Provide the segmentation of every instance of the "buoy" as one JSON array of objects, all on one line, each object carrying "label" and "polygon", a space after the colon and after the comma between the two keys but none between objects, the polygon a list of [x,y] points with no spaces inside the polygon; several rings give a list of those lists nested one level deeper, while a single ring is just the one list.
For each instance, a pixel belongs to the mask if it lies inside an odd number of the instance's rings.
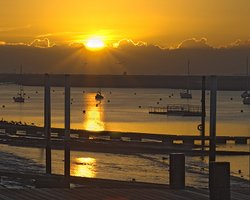
[{"label": "buoy", "polygon": [[241,174],[241,170],[238,170],[238,173]]},{"label": "buoy", "polygon": [[110,101],[111,100],[108,100],[108,104]]},{"label": "buoy", "polygon": [[168,97],[171,98],[171,96]]},{"label": "buoy", "polygon": [[233,98],[230,98],[230,100],[233,100]]},{"label": "buoy", "polygon": [[138,107],[141,108],[141,106]]},{"label": "buoy", "polygon": [[136,93],[133,94],[136,95]]},{"label": "buoy", "polygon": [[84,109],[83,111],[84,115],[86,112]]},{"label": "buoy", "polygon": [[162,98],[158,99],[161,101],[162,101]]},{"label": "buoy", "polygon": [[111,90],[110,93],[111,94],[112,94]]},{"label": "buoy", "polygon": [[2,105],[2,108],[5,108],[5,105]]},{"label": "buoy", "polygon": [[174,96],[173,92],[172,95],[173,96]]},{"label": "buoy", "polygon": [[85,93],[85,91],[82,92]]},{"label": "buoy", "polygon": [[156,103],[159,104],[159,102]]},{"label": "buoy", "polygon": [[96,104],[96,107],[98,107],[98,104]]},{"label": "buoy", "polygon": [[241,110],[241,113],[243,113],[243,110]]},{"label": "buoy", "polygon": [[197,126],[197,130],[202,131],[203,127],[202,124],[200,124]]}]

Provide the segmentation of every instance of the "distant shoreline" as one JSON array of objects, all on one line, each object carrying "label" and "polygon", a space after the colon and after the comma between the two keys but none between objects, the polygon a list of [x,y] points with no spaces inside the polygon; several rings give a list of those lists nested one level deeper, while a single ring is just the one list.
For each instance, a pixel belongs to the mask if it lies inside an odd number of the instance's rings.
[{"label": "distant shoreline", "polygon": [[[71,74],[71,87],[87,87],[110,88],[161,88],[182,89],[186,89],[186,88],[194,90],[201,90],[202,76],[189,76],[189,77],[182,75],[101,75]],[[242,91],[250,89],[250,76],[218,76],[218,90],[235,91]],[[21,84],[27,86],[44,86],[44,74],[22,74],[20,77],[20,74],[0,74],[0,83],[10,83]],[[60,87],[64,86],[65,74],[51,74],[50,77],[51,86],[55,86]],[[206,76],[206,89],[208,90],[210,87],[210,76]]]}]

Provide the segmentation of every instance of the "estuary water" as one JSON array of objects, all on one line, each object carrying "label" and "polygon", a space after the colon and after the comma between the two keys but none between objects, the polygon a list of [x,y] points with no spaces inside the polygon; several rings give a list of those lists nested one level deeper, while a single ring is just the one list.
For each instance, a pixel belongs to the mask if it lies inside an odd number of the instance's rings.
[{"label": "estuary water", "polygon": [[[104,130],[128,132],[154,133],[161,134],[198,135],[197,125],[201,122],[199,117],[178,117],[162,115],[152,115],[148,114],[149,106],[156,106],[163,107],[169,104],[191,104],[200,105],[201,91],[192,91],[193,99],[189,100],[180,99],[179,94],[181,90],[165,89],[145,89],[131,88],[127,89],[117,88],[102,88],[101,91],[105,98],[100,102],[95,100],[95,94],[101,88],[71,88],[71,128],[83,129],[93,131],[100,131]],[[71,174],[74,175],[88,177],[107,178],[121,180],[132,180],[159,183],[168,183],[168,155],[146,155],[142,154],[130,155],[124,155],[100,153],[82,152],[72,152],[71,157]],[[12,98],[18,91],[18,85],[0,85],[0,118],[9,121],[20,121],[29,124],[33,123],[39,126],[43,126],[44,87],[23,87],[26,94],[26,99],[25,103],[14,103]],[[234,136],[250,136],[250,106],[243,105],[240,95],[241,91],[218,91],[217,96],[217,135]],[[12,167],[14,171],[44,171],[45,155],[44,150],[35,148],[15,147],[5,145],[1,145],[1,162],[0,169]],[[208,181],[207,173],[208,171],[208,158],[192,157],[187,157],[186,161],[187,177],[187,185],[194,186],[207,187]],[[64,88],[54,87],[51,88],[52,108],[52,127],[64,127]],[[218,156],[217,161],[229,161],[231,164],[231,174],[249,181],[249,156]],[[58,150],[54,150],[52,157],[53,161],[52,168],[54,173],[63,174],[63,151]],[[225,145],[219,145],[217,149],[232,150],[249,151],[249,145],[243,145],[227,144]],[[209,135],[209,91],[206,92],[206,135]]]}]

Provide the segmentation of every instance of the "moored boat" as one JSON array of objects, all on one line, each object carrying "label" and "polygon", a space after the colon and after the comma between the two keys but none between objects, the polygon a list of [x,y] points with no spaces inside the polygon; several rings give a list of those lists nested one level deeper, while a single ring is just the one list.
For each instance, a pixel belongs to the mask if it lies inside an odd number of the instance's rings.
[{"label": "moored boat", "polygon": [[96,95],[95,94],[95,99],[100,101],[100,100],[104,99],[104,97],[101,93],[101,91],[98,91]]},{"label": "moored boat", "polygon": [[243,100],[243,104],[248,105],[250,105],[250,97],[245,97]]}]

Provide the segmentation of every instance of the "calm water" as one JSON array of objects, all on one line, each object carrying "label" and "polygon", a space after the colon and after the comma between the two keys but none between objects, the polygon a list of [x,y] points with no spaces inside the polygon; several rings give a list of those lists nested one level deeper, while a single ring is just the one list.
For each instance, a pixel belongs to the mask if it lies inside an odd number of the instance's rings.
[{"label": "calm water", "polygon": [[[155,115],[148,115],[148,106],[165,106],[172,103],[178,104],[181,103],[200,104],[200,91],[193,91],[193,100],[184,100],[179,98],[179,94],[180,90],[162,89],[122,89],[106,88],[102,89],[102,94],[106,97],[101,103],[97,102],[94,97],[98,88],[71,88],[71,128],[85,129],[94,131],[109,130],[116,131],[170,134],[179,134],[198,135],[197,126],[200,122],[200,119],[195,117],[171,117]],[[161,159],[167,155],[119,155],[99,153],[72,152],[71,174],[79,176],[117,179],[120,180],[131,180],[134,178],[139,181],[153,182],[158,183],[168,183],[168,159]],[[20,121],[28,123],[34,123],[41,126],[43,125],[43,97],[44,95],[42,87],[24,87],[26,95],[26,102],[23,104],[13,103],[12,97],[16,95],[18,88],[16,85],[0,85],[0,117],[6,120]],[[241,92],[224,92],[218,92],[217,113],[217,135],[246,136],[250,136],[250,106],[243,105],[240,96]],[[13,147],[1,145],[2,158],[1,167],[7,167],[11,165],[15,171],[17,167],[16,163],[23,162],[24,158],[28,166],[18,167],[21,170],[38,169],[44,172],[44,150],[33,148]],[[198,186],[207,187],[207,158],[202,159],[199,157],[187,157],[187,184],[191,186]],[[64,92],[63,88],[51,88],[52,102],[52,127],[63,127],[64,119]],[[245,179],[249,179],[249,156],[218,156],[217,161],[230,161],[232,174],[241,177]],[[63,174],[63,152],[56,149],[53,153],[53,172]],[[249,145],[240,145],[228,144],[219,146],[218,149],[249,151]],[[209,95],[207,95],[207,116],[206,133],[208,136],[209,106]],[[14,156],[13,163],[4,162],[9,160],[11,156]],[[239,168],[243,173],[238,173]]]},{"label": "calm water", "polygon": [[[115,88],[101,89],[105,99],[100,103],[96,102],[94,97],[98,88],[72,88],[71,93],[72,102],[71,109],[71,128],[75,128],[100,131],[99,130],[126,131],[150,133],[173,134],[181,134],[198,135],[197,126],[200,122],[200,118],[194,117],[180,117],[152,115],[148,115],[148,106],[165,106],[172,103],[178,104],[181,103],[200,104],[200,91],[193,91],[193,100],[184,100],[179,98],[179,90],[161,89],[113,89]],[[33,123],[43,126],[43,97],[44,95],[42,87],[25,87],[26,99],[26,103],[22,104],[17,103],[13,103],[12,97],[16,95],[18,87],[15,85],[2,85],[0,88],[0,115],[2,119],[9,120],[20,121],[28,123]],[[243,104],[240,96],[241,92],[222,92],[218,91],[217,122],[217,135],[246,136],[250,135],[250,106]],[[51,88],[52,98],[52,127],[63,127],[64,119],[64,93],[63,88]],[[209,121],[209,95],[207,95],[207,121]],[[208,122],[205,129],[208,135]],[[5,105],[4,109],[1,105]],[[82,113],[85,109],[85,114]]]}]

